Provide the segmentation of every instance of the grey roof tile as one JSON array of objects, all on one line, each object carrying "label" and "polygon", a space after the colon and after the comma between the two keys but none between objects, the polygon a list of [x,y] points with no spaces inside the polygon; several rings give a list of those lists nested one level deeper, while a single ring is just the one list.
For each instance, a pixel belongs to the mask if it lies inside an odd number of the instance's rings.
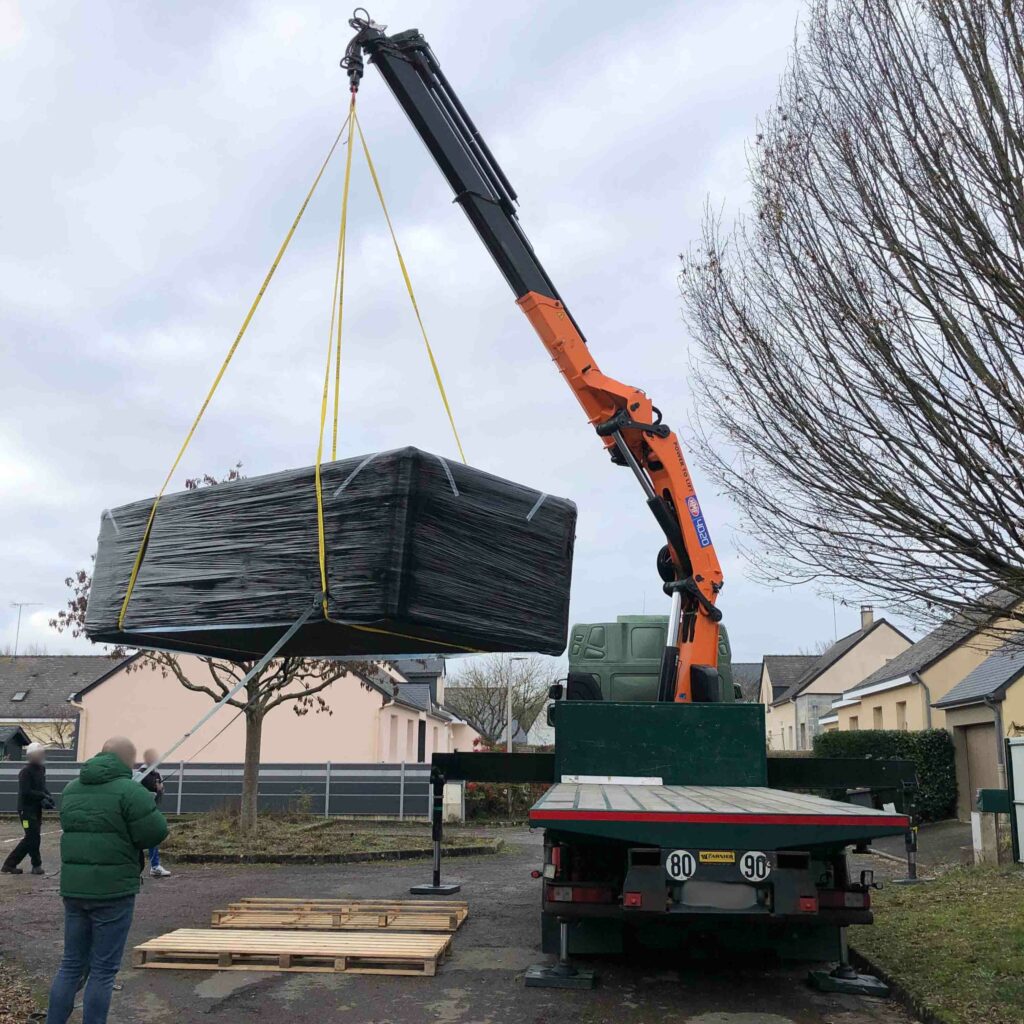
[{"label": "grey roof tile", "polygon": [[1018,603],[1019,598],[1004,591],[994,591],[978,601],[975,607],[953,616],[846,692],[851,695],[863,688],[921,671],[942,657],[952,649],[966,640],[988,621]]},{"label": "grey roof tile", "polygon": [[[79,693],[98,678],[117,666],[120,662],[105,655],[39,655],[39,656],[0,657],[0,718],[14,718],[51,717],[58,713],[62,716],[77,715],[77,710],[68,703],[70,695]],[[16,701],[12,698],[19,693],[25,693],[24,699]]]},{"label": "grey roof tile", "polygon": [[956,685],[943,697],[933,702],[933,707],[942,708],[981,703],[986,699],[1001,699],[1009,685],[1024,673],[1024,646],[1017,644],[1007,644],[995,651]]}]

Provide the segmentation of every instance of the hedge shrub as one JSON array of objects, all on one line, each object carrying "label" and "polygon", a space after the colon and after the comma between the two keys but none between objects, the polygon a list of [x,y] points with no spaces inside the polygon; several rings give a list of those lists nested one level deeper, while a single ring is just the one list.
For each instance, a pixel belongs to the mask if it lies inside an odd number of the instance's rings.
[{"label": "hedge shrub", "polygon": [[919,784],[915,800],[917,815],[921,821],[937,821],[955,816],[957,792],[953,742],[951,736],[945,729],[929,729],[915,732],[884,730],[835,731],[818,734],[814,742],[814,754],[821,757],[860,757],[880,759],[906,759],[915,763]]}]

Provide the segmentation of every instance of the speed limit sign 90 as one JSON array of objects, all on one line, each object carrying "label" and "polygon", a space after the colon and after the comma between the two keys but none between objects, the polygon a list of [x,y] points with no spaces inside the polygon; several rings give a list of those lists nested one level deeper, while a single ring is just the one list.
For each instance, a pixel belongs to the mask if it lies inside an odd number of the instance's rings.
[{"label": "speed limit sign 90", "polygon": [[676,850],[669,853],[666,862],[666,871],[669,877],[677,881],[685,881],[693,876],[696,870],[696,859],[692,853],[686,850]]},{"label": "speed limit sign 90", "polygon": [[742,854],[739,859],[740,872],[747,881],[760,882],[768,878],[771,872],[771,864],[768,858],[763,852],[755,851],[747,851]]}]

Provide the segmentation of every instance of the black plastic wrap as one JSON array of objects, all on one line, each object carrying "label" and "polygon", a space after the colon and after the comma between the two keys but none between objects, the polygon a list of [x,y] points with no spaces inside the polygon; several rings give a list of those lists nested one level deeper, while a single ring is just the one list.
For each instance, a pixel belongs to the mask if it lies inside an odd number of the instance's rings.
[{"label": "black plastic wrap", "polygon": [[[572,503],[412,448],[329,463],[321,467],[328,575],[328,622],[319,609],[281,652],[298,656],[347,656],[480,651],[533,651],[557,655],[565,649],[576,507]],[[122,631],[116,625],[152,498],[103,513],[85,633],[95,641],[245,660],[261,656],[320,595],[314,470],[310,467],[167,495],[160,502]]]}]

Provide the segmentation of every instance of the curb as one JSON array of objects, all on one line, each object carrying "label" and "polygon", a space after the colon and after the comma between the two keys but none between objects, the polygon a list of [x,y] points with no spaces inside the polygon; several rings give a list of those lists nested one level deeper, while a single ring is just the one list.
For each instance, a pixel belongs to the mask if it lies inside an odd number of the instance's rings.
[{"label": "curb", "polygon": [[890,987],[891,991],[890,997],[922,1024],[951,1024],[950,1019],[942,1016],[907,990],[901,982],[857,950],[851,946],[849,952],[850,960],[857,969],[876,976]]},{"label": "curb", "polygon": [[[371,851],[337,854],[220,854],[180,853],[168,852],[167,858],[170,863],[191,864],[336,864],[427,859],[432,856],[432,849],[428,847],[418,849]],[[478,845],[447,848],[442,847],[442,855],[449,858],[454,857],[499,853],[500,848],[497,844]]]}]

